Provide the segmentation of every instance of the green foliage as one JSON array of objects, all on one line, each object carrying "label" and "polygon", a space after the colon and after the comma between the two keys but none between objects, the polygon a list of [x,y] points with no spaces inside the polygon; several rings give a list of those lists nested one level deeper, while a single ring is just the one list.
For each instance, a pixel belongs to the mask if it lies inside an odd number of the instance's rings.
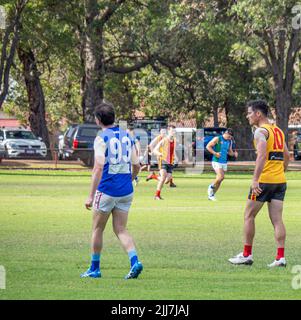
[{"label": "green foliage", "polygon": [[[130,119],[136,109],[142,109],[148,116],[166,115],[175,119],[183,113],[194,111],[199,123],[203,123],[218,108],[227,108],[228,119],[230,124],[236,117],[238,122],[243,121],[242,109],[247,99],[261,97],[271,102],[275,101],[274,84],[259,50],[264,45],[256,33],[267,29],[280,30],[284,28],[290,29],[291,9],[296,1],[246,0],[233,2],[184,0],[150,1],[125,1],[103,27],[104,68],[115,67],[129,67],[151,56],[151,63],[146,67],[128,74],[119,74],[105,71],[104,96],[116,105],[119,118]],[[45,96],[49,129],[53,132],[62,126],[62,118],[64,123],[81,122],[83,118],[81,85],[85,72],[82,58],[85,32],[85,13],[84,2],[78,1],[40,0],[30,1],[24,12],[20,37],[22,47],[32,49],[36,57]],[[28,106],[20,62],[15,57],[15,66],[11,73],[11,90],[6,102],[5,109],[27,122]],[[100,16],[113,1],[97,1]],[[295,81],[294,92],[295,102],[299,104],[300,76]],[[15,1],[0,1],[10,13]],[[275,31],[275,41],[279,34]]]}]

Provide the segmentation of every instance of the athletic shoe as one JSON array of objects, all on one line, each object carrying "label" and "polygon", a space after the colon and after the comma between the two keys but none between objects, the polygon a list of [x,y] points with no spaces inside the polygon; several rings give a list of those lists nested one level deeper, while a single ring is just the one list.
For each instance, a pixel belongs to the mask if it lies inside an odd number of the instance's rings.
[{"label": "athletic shoe", "polygon": [[245,257],[242,252],[236,256],[232,258],[228,259],[229,262],[236,265],[251,265],[253,264],[253,260],[252,255]]},{"label": "athletic shoe", "polygon": [[172,188],[178,187],[172,182],[170,184],[171,189]]},{"label": "athletic shoe", "polygon": [[217,200],[213,194],[212,196],[208,196],[208,200],[214,201],[218,201]]},{"label": "athletic shoe", "polygon": [[154,200],[165,200],[160,196],[156,196],[155,195]]},{"label": "athletic shoe", "polygon": [[125,279],[131,279],[138,278],[139,275],[142,271],[143,270],[143,266],[141,262],[137,261],[131,268],[129,272],[125,277]]},{"label": "athletic shoe", "polygon": [[285,258],[283,258],[285,257],[281,258],[278,260],[276,260],[272,263],[267,266],[271,268],[276,267],[286,267],[287,264]]},{"label": "athletic shoe", "polygon": [[209,185],[208,190],[208,198],[214,196],[214,187],[213,189],[211,185]]},{"label": "athletic shoe", "polygon": [[90,270],[90,267],[87,271],[80,275],[81,278],[85,278],[89,277],[96,278],[100,278],[101,276],[101,274],[100,269],[96,269],[93,271]]}]

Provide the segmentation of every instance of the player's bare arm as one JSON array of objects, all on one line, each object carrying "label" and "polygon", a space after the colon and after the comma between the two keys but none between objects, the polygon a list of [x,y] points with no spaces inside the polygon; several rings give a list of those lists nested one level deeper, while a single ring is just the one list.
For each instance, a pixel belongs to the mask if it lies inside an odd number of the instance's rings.
[{"label": "player's bare arm", "polygon": [[229,149],[228,153],[230,156],[234,156],[236,159],[238,157],[238,153],[235,149],[235,152],[232,148],[232,143]]},{"label": "player's bare arm", "polygon": [[254,137],[256,143],[257,155],[255,167],[253,177],[252,184],[251,189],[252,187],[252,192],[257,196],[262,192],[261,188],[259,186],[259,178],[263,170],[265,164],[266,158],[266,149],[267,141],[266,143],[267,136],[268,134],[266,130],[259,128],[255,130]]},{"label": "player's bare arm", "polygon": [[288,167],[290,158],[290,154],[287,147],[286,143],[284,143],[284,171],[286,171]]},{"label": "player's bare arm", "polygon": [[138,156],[136,151],[135,153],[134,147],[133,145],[132,150],[131,156],[132,170],[132,181],[134,180],[139,173],[140,169],[139,157]]},{"label": "player's bare arm", "polygon": [[86,209],[90,210],[90,209],[92,206],[95,193],[98,186],[100,182],[102,176],[103,170],[104,161],[101,161],[101,159],[95,157],[94,166],[92,172],[91,186],[89,195],[85,203]]},{"label": "player's bare arm", "polygon": [[162,155],[162,153],[160,151],[160,147],[163,145],[164,139],[160,141],[153,150],[153,154],[159,157],[163,156]]},{"label": "player's bare arm", "polygon": [[158,143],[158,137],[156,137],[150,142],[149,147],[151,152],[155,151],[154,150],[154,149]]},{"label": "player's bare arm", "polygon": [[209,143],[208,143],[206,147],[208,151],[216,157],[218,158],[220,157],[220,153],[219,152],[215,152],[213,148],[218,142],[218,137],[213,138]]},{"label": "player's bare arm", "polygon": [[89,211],[92,206],[95,193],[102,176],[104,164],[105,162],[105,155],[106,145],[102,139],[103,138],[97,137],[96,138],[94,144],[94,166],[92,172],[91,186],[89,195],[85,203],[86,210],[87,208]]}]

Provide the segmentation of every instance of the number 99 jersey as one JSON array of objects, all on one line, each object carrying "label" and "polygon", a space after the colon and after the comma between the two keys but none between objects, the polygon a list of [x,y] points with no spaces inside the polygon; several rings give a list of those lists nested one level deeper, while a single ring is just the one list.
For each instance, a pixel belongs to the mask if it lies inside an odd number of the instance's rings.
[{"label": "number 99 jersey", "polygon": [[124,130],[118,127],[112,127],[98,132],[94,142],[94,149],[95,161],[104,165],[102,177],[97,190],[113,197],[120,197],[128,195],[133,192],[132,179],[132,164],[138,164],[139,160],[136,151],[133,140],[129,134]]}]

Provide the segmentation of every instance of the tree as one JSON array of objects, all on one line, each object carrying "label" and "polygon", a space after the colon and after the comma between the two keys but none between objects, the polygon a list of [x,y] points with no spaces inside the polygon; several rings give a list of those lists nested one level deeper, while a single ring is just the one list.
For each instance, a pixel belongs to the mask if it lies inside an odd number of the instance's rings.
[{"label": "tree", "polygon": [[[174,64],[174,61],[166,56],[162,48],[165,44],[160,41],[156,41],[159,34],[164,35],[162,24],[156,25],[158,21],[164,20],[168,11],[170,3],[174,1],[167,0],[163,3],[156,1],[119,0],[103,1],[99,4],[98,0],[85,0],[85,51],[84,61],[85,65],[85,86],[83,95],[86,121],[92,121],[94,108],[104,97],[104,84],[106,76],[113,73],[123,75],[137,71],[149,65],[156,69],[156,63],[163,63],[167,60],[170,64]],[[161,33],[157,33],[160,28]]]},{"label": "tree", "polygon": [[270,76],[272,77],[274,88],[274,96],[276,116],[276,122],[284,131],[286,136],[288,136],[288,123],[293,101],[293,91],[295,76],[295,65],[297,56],[301,49],[301,29],[294,28],[292,24],[292,9],[296,2],[294,1],[274,1],[268,0],[262,1],[254,0],[248,1],[244,0],[236,3],[232,9],[233,17],[244,36],[243,40],[245,44],[255,50],[259,58],[263,59]]},{"label": "tree", "polygon": [[0,59],[0,110],[8,93],[9,87],[9,80],[10,70],[13,64],[14,59],[16,50],[19,42],[20,36],[20,30],[22,14],[26,5],[27,5],[28,0],[18,0],[16,1],[11,1],[6,3],[6,7],[8,11],[8,17],[7,26],[4,32],[3,36],[0,32],[0,35],[2,42],[1,54]]}]

